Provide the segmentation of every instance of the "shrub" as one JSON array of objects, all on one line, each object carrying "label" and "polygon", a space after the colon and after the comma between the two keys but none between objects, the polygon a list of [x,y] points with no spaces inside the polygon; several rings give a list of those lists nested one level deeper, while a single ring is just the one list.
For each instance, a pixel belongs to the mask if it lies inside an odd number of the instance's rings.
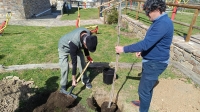
[{"label": "shrub", "polygon": [[108,16],[107,20],[108,24],[116,24],[118,21],[118,13],[117,9],[113,6],[109,13],[108,12]]}]

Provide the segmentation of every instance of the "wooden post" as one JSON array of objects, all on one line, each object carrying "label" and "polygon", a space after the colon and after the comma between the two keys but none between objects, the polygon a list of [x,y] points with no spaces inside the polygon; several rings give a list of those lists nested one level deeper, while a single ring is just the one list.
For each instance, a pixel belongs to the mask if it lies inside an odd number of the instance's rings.
[{"label": "wooden post", "polygon": [[191,41],[190,40],[191,34],[192,34],[192,30],[193,26],[195,23],[199,13],[199,9],[196,9],[194,14],[193,17],[193,18],[190,25],[187,36],[185,40],[187,42]]},{"label": "wooden post", "polygon": [[128,0],[126,0],[126,5],[125,10],[125,14],[127,14],[127,10]]},{"label": "wooden post", "polygon": [[136,16],[136,20],[138,20],[139,13],[140,7],[141,2],[138,2],[138,6]]},{"label": "wooden post", "polygon": [[106,21],[106,10],[104,13],[104,17],[103,15],[104,19],[104,24],[106,24],[105,19]]},{"label": "wooden post", "polygon": [[98,15],[100,19],[100,7],[98,7]]}]

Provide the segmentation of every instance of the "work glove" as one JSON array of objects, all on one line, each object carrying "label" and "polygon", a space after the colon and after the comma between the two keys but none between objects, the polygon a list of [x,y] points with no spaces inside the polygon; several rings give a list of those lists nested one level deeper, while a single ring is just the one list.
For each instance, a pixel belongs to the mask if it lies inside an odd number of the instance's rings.
[{"label": "work glove", "polygon": [[92,63],[93,63],[93,59],[89,56],[87,56],[87,60],[91,62]]}]

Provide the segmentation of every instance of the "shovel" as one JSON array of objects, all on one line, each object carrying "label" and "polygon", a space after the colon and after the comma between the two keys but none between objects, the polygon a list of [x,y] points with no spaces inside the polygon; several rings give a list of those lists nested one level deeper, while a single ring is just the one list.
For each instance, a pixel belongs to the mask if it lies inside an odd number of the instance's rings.
[{"label": "shovel", "polygon": [[[71,96],[75,99],[77,98],[77,96],[73,94],[72,93],[72,92],[75,87],[76,86],[72,86],[70,90],[67,94]],[[78,83],[81,77],[89,65],[90,63],[90,62],[89,60],[87,64],[80,75],[77,80],[77,84]]]}]

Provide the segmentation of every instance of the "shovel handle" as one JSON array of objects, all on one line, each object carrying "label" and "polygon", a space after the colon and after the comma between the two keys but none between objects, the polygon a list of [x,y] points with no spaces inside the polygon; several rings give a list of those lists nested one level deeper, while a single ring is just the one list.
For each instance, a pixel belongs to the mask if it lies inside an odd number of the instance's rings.
[{"label": "shovel handle", "polygon": [[[85,71],[88,66],[89,66],[90,62],[91,61],[89,61],[80,75],[77,80],[77,82],[78,82]],[[71,94],[73,90],[75,87],[76,86],[72,86],[69,92],[69,94]]]},{"label": "shovel handle", "polygon": [[75,87],[76,86],[72,86],[69,92],[69,94],[71,94],[73,90]]},{"label": "shovel handle", "polygon": [[80,79],[83,74],[89,65],[90,63],[90,62],[89,60],[87,64],[80,75],[77,80],[78,83]]}]

